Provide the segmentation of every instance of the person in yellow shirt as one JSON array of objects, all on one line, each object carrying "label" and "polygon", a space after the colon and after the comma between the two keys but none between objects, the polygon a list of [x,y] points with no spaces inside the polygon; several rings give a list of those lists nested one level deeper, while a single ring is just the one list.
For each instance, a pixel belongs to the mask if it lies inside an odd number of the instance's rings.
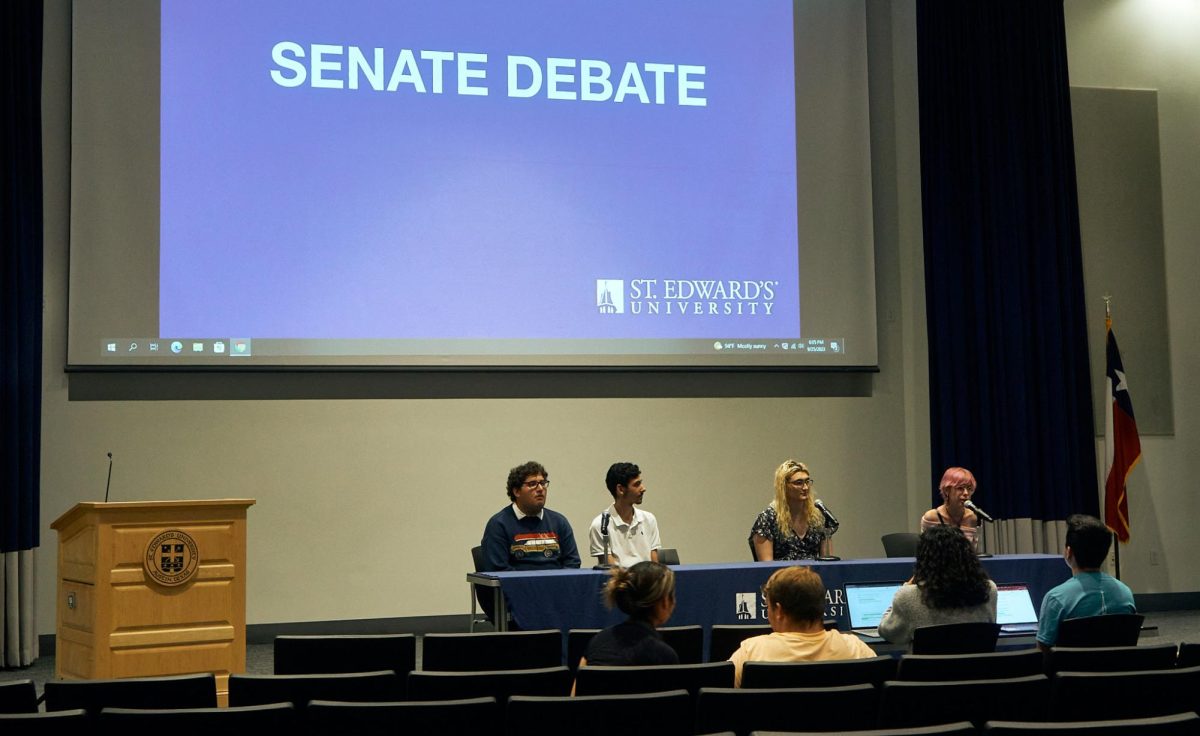
[{"label": "person in yellow shirt", "polygon": [[876,657],[876,653],[854,635],[825,630],[823,623],[826,589],[819,575],[805,565],[779,569],[771,576],[762,590],[772,633],[746,639],[728,660],[735,664],[735,686],[740,687],[744,662],[749,661],[815,661],[868,658]]}]

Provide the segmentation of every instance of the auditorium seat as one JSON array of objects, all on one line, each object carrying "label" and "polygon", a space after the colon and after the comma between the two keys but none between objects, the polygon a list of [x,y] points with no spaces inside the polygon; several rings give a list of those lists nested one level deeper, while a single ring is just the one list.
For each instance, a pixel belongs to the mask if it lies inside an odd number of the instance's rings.
[{"label": "auditorium seat", "polygon": [[496,699],[491,697],[453,700],[364,703],[315,700],[310,702],[306,714],[306,723],[313,734],[459,734],[482,733],[493,731],[502,714]]},{"label": "auditorium seat", "polygon": [[1150,718],[1137,719],[1088,721],[1054,723],[1036,722],[994,721],[986,723],[982,733],[998,736],[1031,736],[1035,734],[1048,734],[1052,736],[1120,736],[1148,734],[1155,736],[1165,736],[1169,735],[1190,736],[1200,732],[1200,716],[1193,712],[1182,712],[1177,714]]},{"label": "auditorium seat", "polygon": [[[841,736],[965,736],[977,733],[975,726],[966,720],[960,722],[920,727],[853,730],[840,730],[836,732]],[[753,731],[750,736],[829,736],[830,732],[826,731]]]},{"label": "auditorium seat", "polygon": [[149,709],[103,708],[97,720],[100,730],[112,733],[140,733],[181,735],[225,732],[234,734],[265,733],[272,731],[279,733],[294,732],[297,728],[295,707],[290,703],[275,703],[266,705],[221,708]]},{"label": "auditorium seat", "polygon": [[994,652],[1000,629],[1000,625],[989,622],[963,622],[919,627],[914,630],[911,648],[913,654],[939,655],[956,654],[987,653]]},{"label": "auditorium seat", "polygon": [[511,695],[564,696],[570,693],[572,678],[570,670],[564,666],[550,668],[469,672],[437,672],[421,670],[410,673],[408,680],[409,698],[413,700],[445,700],[467,698],[494,697],[502,706]]},{"label": "auditorium seat", "polygon": [[880,685],[886,680],[894,678],[896,674],[896,660],[888,655],[865,659],[806,662],[746,662],[743,666],[741,686],[746,689],[765,688],[783,688],[826,687],[865,684]]},{"label": "auditorium seat", "polygon": [[974,654],[938,655],[902,655],[898,663],[895,678],[900,680],[939,681],[986,679],[1003,679],[1041,674],[1045,666],[1043,653],[1035,648],[1019,650]]},{"label": "auditorium seat", "polygon": [[889,558],[904,557],[915,557],[919,535],[911,532],[887,533],[880,538],[885,552],[885,556]]},{"label": "auditorium seat", "polygon": [[396,672],[402,686],[408,673],[416,668],[416,637],[411,634],[380,635],[278,636],[273,641],[274,663],[274,675],[351,673],[390,670]]},{"label": "auditorium seat", "polygon": [[1072,647],[1102,647],[1135,646],[1138,641],[1144,616],[1137,614],[1109,614],[1105,615],[1067,619],[1060,622],[1055,646]]},{"label": "auditorium seat", "polygon": [[1175,668],[1177,656],[1177,646],[1173,644],[1150,646],[1104,647],[1055,647],[1047,653],[1047,670],[1049,674],[1068,671],[1079,672],[1099,672],[1138,671],[1168,669]]},{"label": "auditorium seat", "polygon": [[[684,689],[658,693],[559,697],[512,696],[506,710],[507,733],[513,736],[529,733],[533,728],[530,724],[544,724],[544,730],[556,733],[586,736],[610,736],[616,732],[624,736],[691,736],[693,715],[692,699]],[[619,713],[619,725],[613,718]]]},{"label": "auditorium seat", "polygon": [[1183,642],[1179,646],[1177,663],[1177,667],[1184,668],[1200,666],[1200,644]]},{"label": "auditorium seat", "polygon": [[985,721],[998,719],[1036,721],[1046,719],[1050,683],[1047,677],[1039,674],[1027,677],[987,680],[947,681],[905,681],[895,680],[884,683],[881,693],[879,725],[886,728],[909,727],[970,720],[978,727]]},{"label": "auditorium seat", "polygon": [[422,669],[433,671],[483,671],[525,669],[538,669],[563,665],[562,633],[555,629],[534,631],[428,634],[423,637],[422,650]]},{"label": "auditorium seat", "polygon": [[703,627],[699,625],[689,625],[687,626],[661,627],[657,631],[666,643],[674,649],[678,655],[680,664],[698,664],[703,662],[703,650],[704,634]]},{"label": "auditorium seat", "polygon": [[0,713],[35,713],[38,709],[36,688],[32,680],[26,679],[0,683]]},{"label": "auditorium seat", "polygon": [[365,702],[394,701],[400,699],[403,688],[395,672],[385,671],[360,673],[299,675],[257,675],[231,674],[229,681],[229,706],[235,707],[290,702],[299,710],[303,710],[310,700],[327,700]]},{"label": "auditorium seat", "polygon": [[709,661],[713,662],[727,660],[739,647],[743,640],[756,636],[769,634],[773,631],[769,625],[713,625],[710,630]]},{"label": "auditorium seat", "polygon": [[597,695],[659,692],[680,689],[686,690],[694,697],[701,687],[732,687],[734,683],[734,666],[732,662],[720,662],[686,665],[670,665],[637,667],[595,666],[589,665],[578,668],[575,692],[579,695]]},{"label": "auditorium seat", "polygon": [[90,718],[86,710],[80,709],[41,712],[7,713],[0,714],[0,734],[7,736],[44,736],[51,734],[83,733],[88,730]]},{"label": "auditorium seat", "polygon": [[94,716],[106,707],[129,708],[202,708],[217,706],[215,677],[211,673],[176,676],[95,680],[51,680],[46,682],[44,691],[46,711],[84,709]]},{"label": "auditorium seat", "polygon": [[[1200,667],[1191,668],[1129,672],[1059,672],[1054,675],[1051,719],[1058,721],[1076,721],[1098,719],[1124,719],[1163,716],[1200,708]],[[1037,720],[1015,717],[1010,720]]]},{"label": "auditorium seat", "polygon": [[731,730],[741,734],[760,729],[778,729],[803,724],[807,729],[836,731],[869,728],[875,724],[879,700],[877,687],[867,684],[836,687],[750,689],[728,688],[700,688],[696,700],[696,731],[711,730]]},{"label": "auditorium seat", "polygon": [[591,640],[601,629],[570,629],[567,634],[567,660],[566,664],[573,672],[578,668],[580,659],[582,658]]}]

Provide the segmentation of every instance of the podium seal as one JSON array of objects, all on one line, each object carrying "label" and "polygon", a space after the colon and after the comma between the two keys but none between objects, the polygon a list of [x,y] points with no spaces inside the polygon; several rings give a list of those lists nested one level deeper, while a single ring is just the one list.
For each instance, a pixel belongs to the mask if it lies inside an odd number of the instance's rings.
[{"label": "podium seal", "polygon": [[188,582],[194,575],[197,569],[199,557],[197,544],[191,536],[181,530],[173,529],[158,534],[147,546],[144,562],[144,569],[153,580],[164,586],[177,586]]}]

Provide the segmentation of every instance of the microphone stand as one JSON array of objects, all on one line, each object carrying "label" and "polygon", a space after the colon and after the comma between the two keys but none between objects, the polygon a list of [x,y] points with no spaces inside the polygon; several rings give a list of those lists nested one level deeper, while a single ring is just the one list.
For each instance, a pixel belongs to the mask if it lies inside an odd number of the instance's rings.
[{"label": "microphone stand", "polygon": [[608,562],[610,550],[610,540],[608,532],[608,527],[610,516],[607,511],[602,513],[601,528],[601,533],[603,544],[603,555],[602,562],[594,566],[593,569],[598,570],[609,570],[613,566]]}]

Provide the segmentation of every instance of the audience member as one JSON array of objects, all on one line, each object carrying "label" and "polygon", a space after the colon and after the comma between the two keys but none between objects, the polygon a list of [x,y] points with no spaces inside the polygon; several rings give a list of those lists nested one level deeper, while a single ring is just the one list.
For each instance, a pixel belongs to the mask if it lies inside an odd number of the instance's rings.
[{"label": "audience member", "polygon": [[914,629],[925,626],[964,622],[996,622],[997,589],[984,570],[970,543],[958,528],[947,525],[929,527],[922,533],[918,542],[913,576],[895,595],[891,606],[884,614],[878,627],[879,635],[893,643],[904,644],[911,642]]},{"label": "audience member", "polygon": [[1076,514],[1068,517],[1064,556],[1073,573],[1072,578],[1047,592],[1042,602],[1039,618],[1038,643],[1042,649],[1048,649],[1057,642],[1059,625],[1065,619],[1110,614],[1136,613],[1133,594],[1127,585],[1100,570],[1112,542],[1111,531],[1098,519],[1088,515]]},{"label": "audience member", "polygon": [[598,632],[588,645],[579,665],[655,665],[678,664],[679,658],[675,650],[663,641],[656,629],[669,619],[675,608],[674,573],[670,568],[655,562],[643,561],[626,568],[614,567],[605,589],[605,598],[610,608],[615,606],[629,617],[626,621]]},{"label": "audience member", "polygon": [[762,590],[772,633],[746,639],[729,659],[735,664],[735,685],[740,687],[744,662],[749,661],[815,661],[869,658],[876,656],[874,651],[854,635],[825,630],[823,625],[826,589],[819,575],[806,566],[796,566],[779,569],[770,578]]}]

